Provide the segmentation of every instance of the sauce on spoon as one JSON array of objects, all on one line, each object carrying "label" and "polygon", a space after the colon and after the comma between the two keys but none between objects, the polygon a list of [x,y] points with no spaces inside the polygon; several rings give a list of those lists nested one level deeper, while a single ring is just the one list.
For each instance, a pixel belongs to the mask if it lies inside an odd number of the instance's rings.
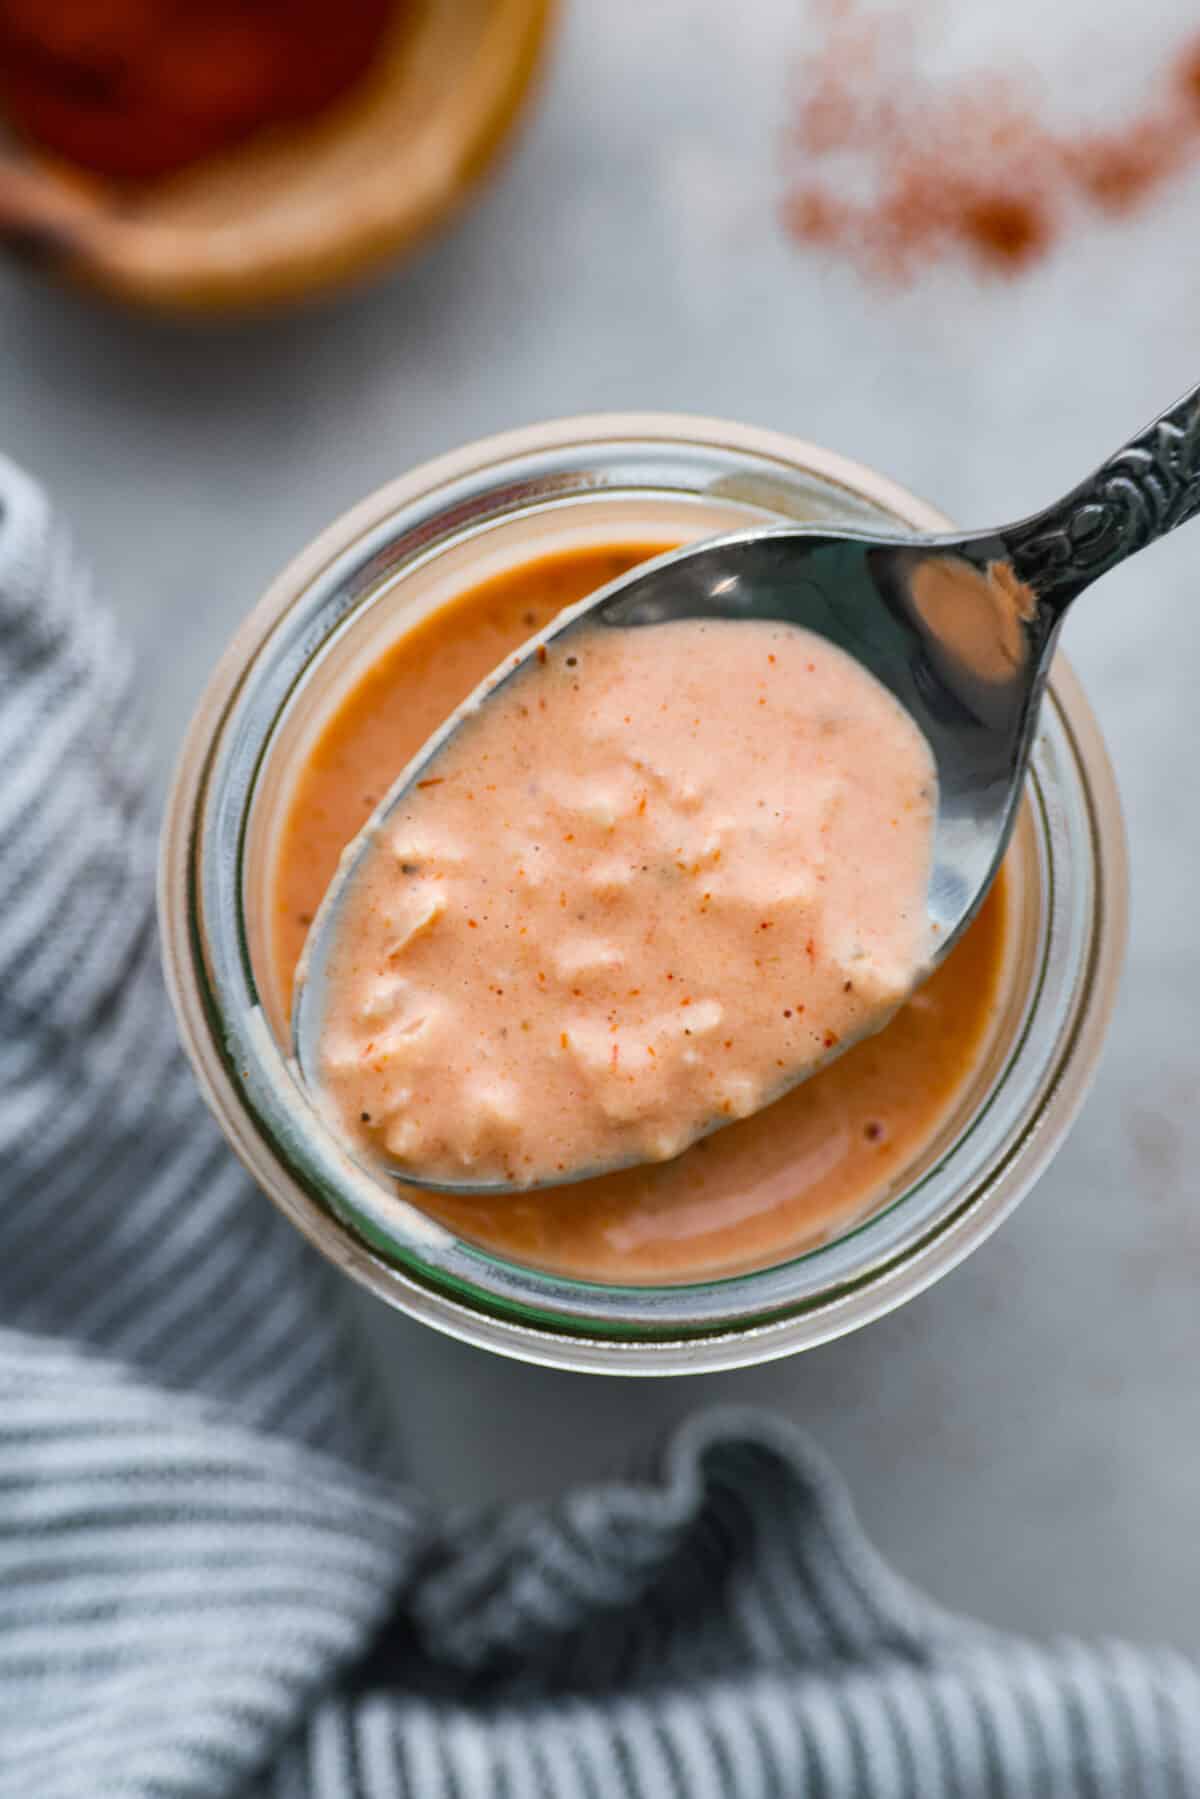
[{"label": "sauce on spoon", "polygon": [[537,1184],[590,1169],[672,1159],[715,1127],[752,1114],[852,1042],[882,1028],[927,970],[926,898],[937,793],[931,752],[905,711],[856,661],[822,638],[786,625],[708,619],[621,630],[591,627],[554,643],[467,721],[380,830],[347,895],[331,969],[322,1041],[322,1083],[347,1136],[411,1178]]},{"label": "sauce on spoon", "polygon": [[[933,1158],[985,1068],[1006,998],[1021,905],[1006,862],[979,914],[957,945],[886,1026],[756,1115],[700,1140],[680,1157],[558,1187],[479,1195],[395,1184],[396,1195],[490,1254],[578,1279],[637,1284],[708,1279],[777,1263],[847,1231],[894,1196]],[[272,1029],[286,1045],[295,972],[309,928],[342,853],[383,796],[384,785],[485,676],[565,607],[675,543],[614,540],[525,556],[501,572],[466,583],[434,610],[383,643],[342,689],[291,765],[268,860],[255,964]]]}]

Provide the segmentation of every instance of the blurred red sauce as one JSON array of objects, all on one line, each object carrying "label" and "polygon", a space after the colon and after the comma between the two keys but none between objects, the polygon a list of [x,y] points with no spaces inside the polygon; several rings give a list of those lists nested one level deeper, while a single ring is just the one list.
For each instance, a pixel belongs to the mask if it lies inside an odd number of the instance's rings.
[{"label": "blurred red sauce", "polygon": [[0,102],[11,124],[38,144],[95,173],[121,179],[148,179],[170,173],[238,143],[264,126],[294,122],[319,112],[367,73],[397,0],[170,0],[0,0]]}]

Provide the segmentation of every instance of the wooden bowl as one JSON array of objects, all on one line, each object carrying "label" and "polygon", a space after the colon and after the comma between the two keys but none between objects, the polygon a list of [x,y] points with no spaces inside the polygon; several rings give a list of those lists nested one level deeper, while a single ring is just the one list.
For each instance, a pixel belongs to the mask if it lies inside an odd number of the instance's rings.
[{"label": "wooden bowl", "polygon": [[266,131],[240,147],[145,187],[109,184],[23,144],[0,149],[0,243],[71,281],[127,302],[170,313],[246,311],[284,304],[355,279],[399,255],[450,216],[497,156],[528,96],[550,25],[555,0],[407,0],[366,82],[311,125]]}]

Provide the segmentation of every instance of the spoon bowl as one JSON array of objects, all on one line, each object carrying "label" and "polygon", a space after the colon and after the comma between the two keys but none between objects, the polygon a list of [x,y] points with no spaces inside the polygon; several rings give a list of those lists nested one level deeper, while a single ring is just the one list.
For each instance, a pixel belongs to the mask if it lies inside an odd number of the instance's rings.
[{"label": "spoon bowl", "polygon": [[[1011,834],[1053,650],[1066,608],[1093,581],[1200,510],[1200,388],[1188,394],[1055,506],[999,531],[915,537],[797,526],[742,531],[659,557],[566,611],[473,693],[409,764],[346,853],[312,926],[297,981],[293,1018],[294,1049],[301,1076],[320,1098],[320,1043],[330,965],[345,899],[382,829],[462,726],[549,644],[559,645],[580,629],[632,630],[682,620],[752,620],[795,625],[822,636],[853,657],[890,691],[917,724],[933,752],[939,783],[928,906],[933,964],[946,956],[981,906]],[[467,1194],[508,1191],[503,1180],[428,1180],[405,1169],[406,1183]],[[555,1184],[608,1171],[588,1166],[555,1177]]]}]

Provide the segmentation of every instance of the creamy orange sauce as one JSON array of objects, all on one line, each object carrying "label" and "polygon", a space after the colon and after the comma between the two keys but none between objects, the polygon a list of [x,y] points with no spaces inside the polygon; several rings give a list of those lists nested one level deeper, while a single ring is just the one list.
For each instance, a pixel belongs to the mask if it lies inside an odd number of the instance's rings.
[{"label": "creamy orange sauce", "polygon": [[[945,1125],[980,1054],[997,1003],[1005,933],[1005,887],[1003,874],[977,921],[948,961],[900,1009],[889,1025],[763,1111],[707,1137],[673,1160],[578,1183],[490,1200],[455,1198],[399,1187],[404,1196],[466,1238],[516,1259],[583,1277],[632,1283],[696,1278],[774,1262],[843,1230],[886,1198]],[[286,1017],[302,943],[344,846],[356,834],[394,776],[444,718],[506,654],[565,606],[666,545],[650,544],[573,552],[525,565],[462,595],[389,649],[347,694],[319,737],[296,782],[278,841],[272,879],[271,968],[273,1011]]]},{"label": "creamy orange sauce", "polygon": [[673,1157],[714,1128],[756,1112],[842,1047],[881,1027],[927,968],[926,902],[937,788],[931,751],[907,713],[858,662],[819,636],[779,622],[693,619],[626,630],[593,625],[552,640],[470,714],[382,824],[372,824],[343,897],[328,970],[319,1077],[345,1135],[412,1178],[517,1185]]}]

